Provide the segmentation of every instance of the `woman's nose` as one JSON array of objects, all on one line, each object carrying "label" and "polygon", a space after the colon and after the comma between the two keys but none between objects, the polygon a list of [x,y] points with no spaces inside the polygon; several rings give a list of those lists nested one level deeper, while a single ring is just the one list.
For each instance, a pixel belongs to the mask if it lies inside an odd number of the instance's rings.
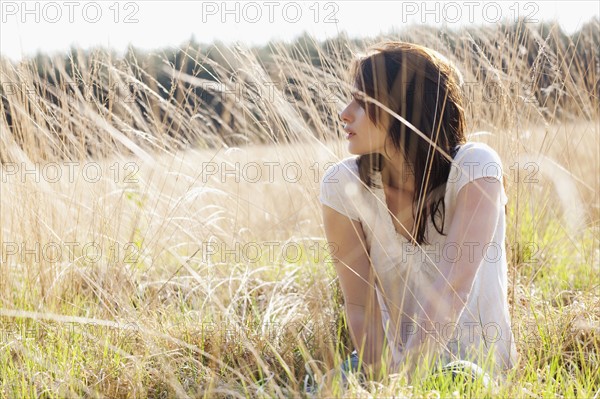
[{"label": "woman's nose", "polygon": [[346,123],[350,122],[351,117],[349,112],[348,110],[348,106],[338,114],[339,120]]}]

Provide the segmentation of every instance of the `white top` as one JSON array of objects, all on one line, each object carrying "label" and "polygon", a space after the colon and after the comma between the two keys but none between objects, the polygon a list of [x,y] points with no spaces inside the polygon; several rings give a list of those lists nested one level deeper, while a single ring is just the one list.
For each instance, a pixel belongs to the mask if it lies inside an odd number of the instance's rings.
[{"label": "white top", "polygon": [[[420,332],[413,321],[425,293],[429,292],[439,274],[435,265],[441,258],[460,261],[461,257],[467,258],[469,254],[458,253],[456,245],[445,245],[447,237],[438,233],[428,215],[427,236],[430,245],[413,246],[403,235],[396,232],[386,203],[383,188],[367,188],[359,179],[357,160],[358,156],[352,156],[344,159],[327,169],[321,182],[320,202],[361,223],[372,264],[376,272],[378,283],[376,291],[381,310],[384,330],[389,320],[389,328],[386,332],[395,361],[400,361],[402,349],[410,336]],[[504,206],[508,200],[503,186],[500,201],[496,201],[499,217],[493,238],[490,242],[471,243],[473,250],[484,254],[465,308],[461,314],[456,328],[441,329],[443,335],[448,339],[447,349],[459,359],[471,361],[483,366],[487,355],[493,356],[490,373],[512,367],[517,358],[507,301],[507,266],[505,244],[505,221]],[[448,234],[448,228],[452,222],[458,193],[465,184],[479,178],[502,180],[502,163],[497,153],[485,143],[469,142],[460,147],[453,160],[445,191],[445,206],[446,214],[443,232]],[[375,183],[381,186],[381,174],[377,172],[372,176]],[[449,362],[453,358],[446,354],[445,359]]]}]

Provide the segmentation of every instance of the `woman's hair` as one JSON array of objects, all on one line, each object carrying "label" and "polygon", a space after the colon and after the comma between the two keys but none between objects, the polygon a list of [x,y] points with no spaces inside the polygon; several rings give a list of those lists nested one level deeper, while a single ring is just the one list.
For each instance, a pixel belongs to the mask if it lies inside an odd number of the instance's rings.
[{"label": "woman's hair", "polygon": [[[435,51],[419,45],[402,42],[386,42],[369,47],[371,54],[357,59],[352,63],[351,74],[356,88],[371,98],[376,100],[406,120],[431,140],[441,150],[453,157],[455,147],[466,143],[461,74],[447,59]],[[451,161],[417,133],[386,110],[365,98],[361,93],[353,93],[354,97],[365,110],[370,120],[387,131],[386,142],[389,138],[396,149],[402,153],[415,185],[415,191],[412,201],[413,215],[417,225],[414,239],[418,244],[427,243],[426,232],[427,218],[431,217],[432,222],[438,232],[444,235],[444,197]],[[382,170],[385,159],[378,153],[360,155],[357,159],[360,179],[369,187],[376,187],[371,178],[373,172]],[[435,219],[438,212],[441,222]]]}]

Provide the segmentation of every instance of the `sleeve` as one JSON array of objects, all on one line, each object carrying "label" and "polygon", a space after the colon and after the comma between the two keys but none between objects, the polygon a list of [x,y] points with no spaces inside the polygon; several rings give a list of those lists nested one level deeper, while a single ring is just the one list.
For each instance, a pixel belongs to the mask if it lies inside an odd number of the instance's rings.
[{"label": "sleeve", "polygon": [[328,168],[325,172],[320,184],[320,194],[319,199],[321,203],[330,207],[351,219],[356,221],[360,221],[357,205],[357,197],[359,190],[358,177],[350,170],[345,162],[338,162]]},{"label": "sleeve", "polygon": [[456,197],[461,189],[468,183],[480,178],[484,178],[488,183],[497,180],[501,182],[501,205],[504,206],[508,200],[503,183],[503,168],[501,159],[495,150],[483,143],[478,143],[479,145],[468,148],[462,156],[453,163],[448,181],[454,185],[453,192]]}]

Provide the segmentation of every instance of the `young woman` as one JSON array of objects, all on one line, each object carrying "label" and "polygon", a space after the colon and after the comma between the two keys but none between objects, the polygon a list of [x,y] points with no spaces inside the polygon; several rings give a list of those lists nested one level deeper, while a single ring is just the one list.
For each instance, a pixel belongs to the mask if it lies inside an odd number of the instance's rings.
[{"label": "young woman", "polygon": [[347,136],[349,152],[355,156],[344,159],[327,170],[322,180],[320,197],[326,234],[343,293],[350,334],[366,372],[374,378],[404,370],[410,378],[417,369],[459,361],[463,364],[483,367],[492,376],[514,366],[516,355],[507,301],[507,266],[505,248],[505,193],[501,161],[497,153],[486,144],[466,141],[460,73],[439,53],[418,45],[399,42],[388,42],[371,47],[369,53],[355,61],[352,68],[354,90],[352,100],[340,114]]}]

